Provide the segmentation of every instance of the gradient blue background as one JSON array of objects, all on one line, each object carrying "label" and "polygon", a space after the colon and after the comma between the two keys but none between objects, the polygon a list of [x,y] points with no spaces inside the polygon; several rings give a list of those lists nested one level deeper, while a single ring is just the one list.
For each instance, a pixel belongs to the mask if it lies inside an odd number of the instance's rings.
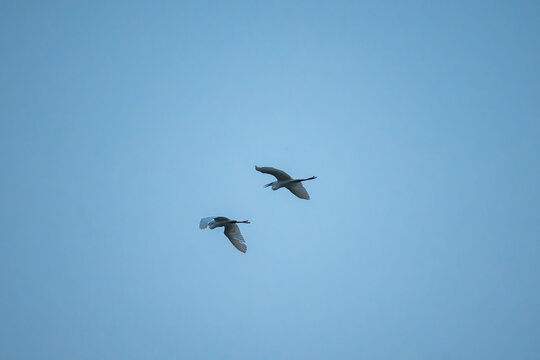
[{"label": "gradient blue background", "polygon": [[[0,4],[0,359],[540,359],[540,3],[536,1],[459,1],[445,2],[409,1],[125,2],[10,2]],[[261,187],[273,178],[254,171],[253,165],[279,167],[298,177],[319,176],[305,184],[313,200],[299,200],[285,190],[275,192]],[[253,224],[240,226],[249,246],[245,255],[232,248],[220,229],[200,231],[199,218],[214,215],[251,220]]]}]

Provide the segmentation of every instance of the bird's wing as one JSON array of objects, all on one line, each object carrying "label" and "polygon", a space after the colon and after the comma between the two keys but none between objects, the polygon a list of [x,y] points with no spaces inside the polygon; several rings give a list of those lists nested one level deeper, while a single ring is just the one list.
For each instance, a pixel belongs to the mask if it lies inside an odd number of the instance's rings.
[{"label": "bird's wing", "polygon": [[257,171],[275,176],[278,180],[287,180],[291,179],[291,178],[288,174],[281,170],[276,169],[272,167],[261,167],[255,166],[255,167]]},{"label": "bird's wing", "polygon": [[229,224],[225,226],[225,228],[224,233],[234,246],[240,251],[244,253],[246,253],[247,249],[247,246],[237,224],[233,223],[234,224]]},{"label": "bird's wing", "polygon": [[231,220],[225,217],[215,217],[214,220],[220,222],[225,221],[229,221]]},{"label": "bird's wing", "polygon": [[200,226],[199,224],[200,229],[204,229],[207,228],[210,222],[214,221],[215,217],[205,217],[207,218],[202,218],[200,221]]},{"label": "bird's wing", "polygon": [[308,193],[304,186],[303,186],[301,182],[296,182],[286,185],[286,188],[292,192],[293,194],[302,199],[309,200],[310,198]]}]

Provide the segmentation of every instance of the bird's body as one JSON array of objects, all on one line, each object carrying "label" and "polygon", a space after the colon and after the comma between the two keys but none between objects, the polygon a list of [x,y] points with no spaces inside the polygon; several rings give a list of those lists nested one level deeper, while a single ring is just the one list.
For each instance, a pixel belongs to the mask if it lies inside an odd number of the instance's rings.
[{"label": "bird's body", "polygon": [[308,200],[310,199],[309,195],[307,191],[304,187],[301,182],[316,179],[316,175],[309,178],[301,179],[294,179],[284,171],[270,167],[261,167],[255,166],[256,170],[262,173],[270,174],[276,177],[276,181],[267,184],[263,187],[267,187],[271,186],[273,191],[275,191],[283,187],[287,188],[292,193],[296,196],[302,199]]},{"label": "bird's body", "polygon": [[205,218],[202,218],[200,222],[200,229],[204,229],[208,226],[210,229],[214,229],[217,227],[225,227],[224,233],[234,246],[240,251],[244,253],[247,251],[247,246],[243,237],[237,224],[240,223],[245,223],[249,224],[249,221],[241,221],[231,220],[225,217],[209,217]]}]

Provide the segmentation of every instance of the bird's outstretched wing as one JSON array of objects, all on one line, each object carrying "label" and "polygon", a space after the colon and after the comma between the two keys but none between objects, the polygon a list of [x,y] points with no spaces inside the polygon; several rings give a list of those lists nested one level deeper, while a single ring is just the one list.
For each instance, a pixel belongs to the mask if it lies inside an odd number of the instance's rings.
[{"label": "bird's outstretched wing", "polygon": [[288,175],[288,174],[281,170],[273,168],[274,167],[261,167],[255,166],[255,167],[257,171],[275,176],[277,180],[288,180],[292,178]]},{"label": "bird's outstretched wing", "polygon": [[202,218],[200,221],[200,226],[199,224],[200,229],[204,229],[207,228],[210,222],[214,221],[214,218],[216,217],[205,217],[207,218]]},{"label": "bird's outstretched wing", "polygon": [[304,186],[303,186],[301,182],[296,182],[286,185],[286,188],[292,192],[293,194],[302,199],[309,200],[310,198],[308,193]]},{"label": "bird's outstretched wing", "polygon": [[234,224],[229,224],[225,226],[225,228],[224,233],[234,246],[240,251],[244,253],[246,253],[247,249],[247,246],[243,237],[237,224],[233,223]]}]

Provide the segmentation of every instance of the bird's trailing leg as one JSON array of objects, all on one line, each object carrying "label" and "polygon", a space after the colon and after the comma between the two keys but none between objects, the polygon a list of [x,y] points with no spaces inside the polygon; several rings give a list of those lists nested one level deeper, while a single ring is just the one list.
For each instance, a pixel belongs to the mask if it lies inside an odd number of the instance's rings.
[{"label": "bird's trailing leg", "polygon": [[263,186],[265,187],[265,188],[273,185],[274,183],[275,182],[270,182],[272,183],[269,183]]},{"label": "bird's trailing leg", "polygon": [[302,181],[312,180],[317,178],[316,176],[312,176],[312,177],[304,179],[298,179],[297,181],[301,182]]}]

